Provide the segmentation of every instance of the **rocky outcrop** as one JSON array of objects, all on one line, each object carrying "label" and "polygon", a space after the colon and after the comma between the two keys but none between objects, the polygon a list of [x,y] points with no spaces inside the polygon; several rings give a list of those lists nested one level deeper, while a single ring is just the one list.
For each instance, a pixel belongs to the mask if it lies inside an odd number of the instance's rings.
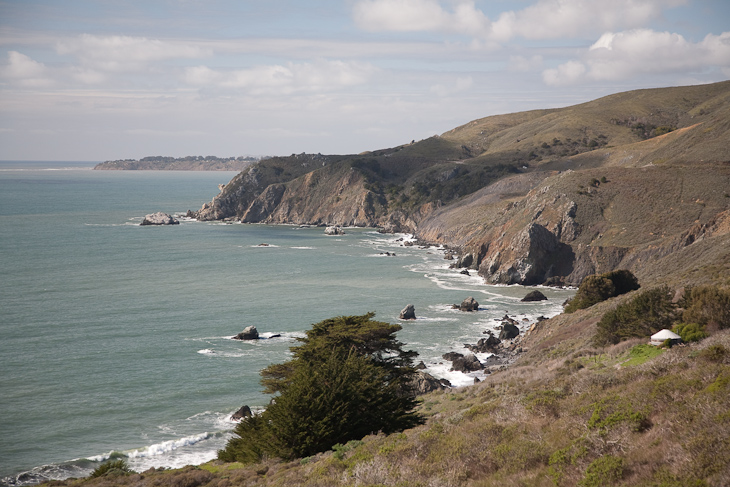
[{"label": "rocky outcrop", "polygon": [[400,312],[399,319],[404,320],[415,320],[416,318],[415,312],[415,308],[413,304],[409,304]]},{"label": "rocky outcrop", "polygon": [[324,231],[325,235],[334,236],[339,235],[343,235],[346,233],[345,232],[341,227],[337,226],[327,226]]},{"label": "rocky outcrop", "polygon": [[501,326],[502,326],[499,336],[499,340],[510,340],[518,336],[520,332],[518,327],[514,324],[508,322],[504,322]]},{"label": "rocky outcrop", "polygon": [[484,368],[480,361],[474,354],[464,355],[457,352],[450,352],[441,356],[446,360],[452,362],[452,366],[451,370],[467,373],[481,370]]},{"label": "rocky outcrop", "polygon": [[159,212],[155,213],[146,215],[143,220],[140,224],[141,226],[156,225],[176,225],[180,222],[167,213]]},{"label": "rocky outcrop", "polygon": [[248,326],[240,333],[233,337],[233,339],[242,340],[255,340],[259,339],[259,334],[257,328],[254,326]]},{"label": "rocky outcrop", "polygon": [[569,245],[563,243],[551,232],[545,227],[536,223],[531,223],[509,241],[498,241],[501,247],[493,248],[482,261],[479,268],[479,274],[485,277],[488,282],[503,284],[513,284],[517,283],[526,285],[540,284],[553,275],[566,275],[571,273],[574,257],[572,249]]},{"label": "rocky outcrop", "polygon": [[425,372],[418,370],[414,376],[411,385],[413,391],[415,395],[420,395],[439,390],[443,390],[451,386],[445,384],[440,380]]},{"label": "rocky outcrop", "polygon": [[482,338],[475,344],[465,344],[465,348],[466,348],[474,353],[497,353],[499,345],[501,344],[501,340],[493,335],[492,331],[486,332],[489,336],[486,338]]},{"label": "rocky outcrop", "polygon": [[479,307],[479,303],[472,297],[468,297],[462,301],[462,303],[458,305],[455,304],[451,307],[454,309],[459,309],[460,311],[464,311],[468,312],[477,311]]},{"label": "rocky outcrop", "polygon": [[526,296],[521,299],[521,302],[534,302],[546,300],[548,299],[541,291],[537,290],[532,290],[534,291],[529,292]]},{"label": "rocky outcrop", "polygon": [[253,416],[252,412],[249,406],[245,405],[244,405],[237,411],[231,416],[231,420],[235,421],[239,421],[243,419],[244,418]]}]

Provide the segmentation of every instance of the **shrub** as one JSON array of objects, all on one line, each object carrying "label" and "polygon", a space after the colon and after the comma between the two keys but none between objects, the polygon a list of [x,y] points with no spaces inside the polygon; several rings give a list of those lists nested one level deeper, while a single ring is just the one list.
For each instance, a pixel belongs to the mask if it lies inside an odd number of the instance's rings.
[{"label": "shrub", "polygon": [[604,314],[597,326],[598,330],[594,338],[594,345],[601,346],[617,343],[628,338],[648,337],[659,330],[670,327],[674,317],[674,308],[671,301],[668,287],[662,287],[642,292],[631,300],[618,306],[614,309]]},{"label": "shrub", "polygon": [[126,475],[133,472],[122,458],[117,460],[112,460],[101,464],[90,474],[89,478],[95,478],[105,476],[115,476]]},{"label": "shrub", "polygon": [[711,362],[722,363],[728,355],[728,351],[723,345],[719,344],[709,346],[700,352],[700,357]]},{"label": "shrub", "polygon": [[585,476],[578,484],[581,487],[602,487],[608,485],[615,485],[623,478],[624,470],[623,459],[612,455],[608,455],[600,457],[592,462],[587,468]]},{"label": "shrub", "polygon": [[567,305],[565,309],[565,313],[571,313],[579,309],[584,309],[610,298],[623,294],[633,290],[639,289],[638,279],[628,270],[617,270],[599,275],[591,275],[586,277],[582,282],[575,296]]},{"label": "shrub", "polygon": [[709,335],[704,331],[704,327],[696,323],[678,323],[671,329],[682,338],[683,342],[687,343],[699,341],[707,337]]},{"label": "shrub", "polygon": [[413,411],[417,403],[409,384],[415,372],[411,362],[417,353],[401,349],[403,344],[395,339],[395,333],[402,327],[372,320],[373,312],[362,316],[348,316],[333,318],[316,324],[299,340],[303,344],[291,348],[293,360],[264,369],[262,382],[268,390],[280,393],[262,414],[243,419],[233,431],[236,435],[219,454],[220,460],[254,463],[268,456],[290,459],[309,456],[331,449],[334,445],[360,439],[373,432],[393,433],[420,424],[424,419]]},{"label": "shrub", "polygon": [[698,324],[709,329],[719,329],[730,328],[730,289],[726,289],[715,286],[704,286],[687,289],[682,305],[685,309],[682,317],[685,322]]}]

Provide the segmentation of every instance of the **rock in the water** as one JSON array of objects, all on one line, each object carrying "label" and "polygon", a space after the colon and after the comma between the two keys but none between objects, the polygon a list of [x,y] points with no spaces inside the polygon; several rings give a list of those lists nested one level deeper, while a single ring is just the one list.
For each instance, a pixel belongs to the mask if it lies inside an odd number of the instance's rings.
[{"label": "rock in the water", "polygon": [[497,346],[501,343],[500,339],[494,336],[490,331],[487,338],[482,338],[475,344],[465,344],[466,348],[475,353],[485,353],[490,352],[494,353]]},{"label": "rock in the water", "polygon": [[477,311],[479,306],[478,302],[472,297],[468,297],[459,305],[453,305],[453,309],[458,309],[462,311]]},{"label": "rock in the water", "polygon": [[549,299],[543,294],[543,293],[538,290],[533,290],[524,297],[521,301],[524,302],[533,302],[545,300]]},{"label": "rock in the water", "polygon": [[249,406],[245,405],[244,405],[237,411],[231,416],[231,420],[235,421],[239,421],[244,418],[246,417],[250,417],[253,415],[251,410]]},{"label": "rock in the water", "polygon": [[168,214],[161,212],[157,212],[155,213],[146,215],[141,224],[141,226],[152,225],[174,225],[179,224],[179,221]]},{"label": "rock in the water", "polygon": [[483,366],[476,356],[473,353],[466,356],[456,352],[450,352],[443,355],[443,358],[452,362],[452,370],[463,372],[470,372],[482,370]]},{"label": "rock in the water", "polygon": [[518,336],[520,332],[519,333],[519,328],[515,325],[511,323],[506,322],[502,324],[502,329],[499,336],[499,340],[507,340],[512,339]]},{"label": "rock in the water", "polygon": [[416,318],[415,312],[415,308],[413,304],[409,304],[400,312],[399,319],[404,320],[415,320]]},{"label": "rock in the water", "polygon": [[323,232],[327,235],[344,235],[345,231],[339,226],[329,226],[325,228],[325,232]]},{"label": "rock in the water", "polygon": [[240,333],[235,336],[234,339],[243,340],[255,340],[259,338],[259,334],[255,326],[248,326]]}]

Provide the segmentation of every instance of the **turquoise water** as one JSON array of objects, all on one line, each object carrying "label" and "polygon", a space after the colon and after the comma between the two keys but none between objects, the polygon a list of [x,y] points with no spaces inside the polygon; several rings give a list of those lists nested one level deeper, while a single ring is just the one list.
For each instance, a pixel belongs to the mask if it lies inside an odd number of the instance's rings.
[{"label": "turquoise water", "polygon": [[[375,311],[379,320],[395,322],[405,304],[414,303],[418,320],[404,323],[398,338],[419,352],[432,373],[458,384],[473,383],[473,377],[449,371],[439,355],[475,342],[507,312],[528,325],[538,316],[557,314],[570,290],[542,289],[550,301],[534,304],[519,303],[528,290],[519,286],[496,287],[449,269],[440,250],[403,246],[400,235],[381,235],[369,229],[350,229],[345,236],[326,237],[321,228],[210,223],[183,220],[177,227],[139,227],[144,214],[159,211],[180,215],[209,201],[235,173],[207,172],[91,171],[88,163],[0,163],[0,392],[0,476],[5,485],[31,484],[44,479],[86,475],[109,455],[124,455],[135,470],[161,466],[175,467],[210,460],[225,443],[233,424],[227,417],[243,404],[262,408],[270,398],[261,394],[257,371],[269,364],[286,360],[289,349],[311,324],[333,316]],[[253,342],[232,341],[229,337],[254,324],[266,339]],[[478,313],[460,313],[449,306],[473,295],[481,304]]]}]

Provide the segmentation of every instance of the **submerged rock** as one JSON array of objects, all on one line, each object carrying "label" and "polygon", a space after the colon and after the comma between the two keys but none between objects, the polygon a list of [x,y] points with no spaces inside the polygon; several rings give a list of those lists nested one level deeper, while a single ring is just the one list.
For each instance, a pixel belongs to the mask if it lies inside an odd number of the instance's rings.
[{"label": "submerged rock", "polygon": [[168,214],[161,212],[157,212],[155,213],[146,215],[142,222],[140,224],[141,226],[154,225],[175,225],[179,224],[179,221]]},{"label": "submerged rock", "polygon": [[416,318],[415,312],[415,308],[413,304],[409,304],[400,312],[399,319],[404,320],[415,320]]},{"label": "submerged rock", "polygon": [[234,339],[243,340],[254,340],[259,339],[259,334],[257,328],[254,326],[248,326],[240,333],[233,337]]}]

